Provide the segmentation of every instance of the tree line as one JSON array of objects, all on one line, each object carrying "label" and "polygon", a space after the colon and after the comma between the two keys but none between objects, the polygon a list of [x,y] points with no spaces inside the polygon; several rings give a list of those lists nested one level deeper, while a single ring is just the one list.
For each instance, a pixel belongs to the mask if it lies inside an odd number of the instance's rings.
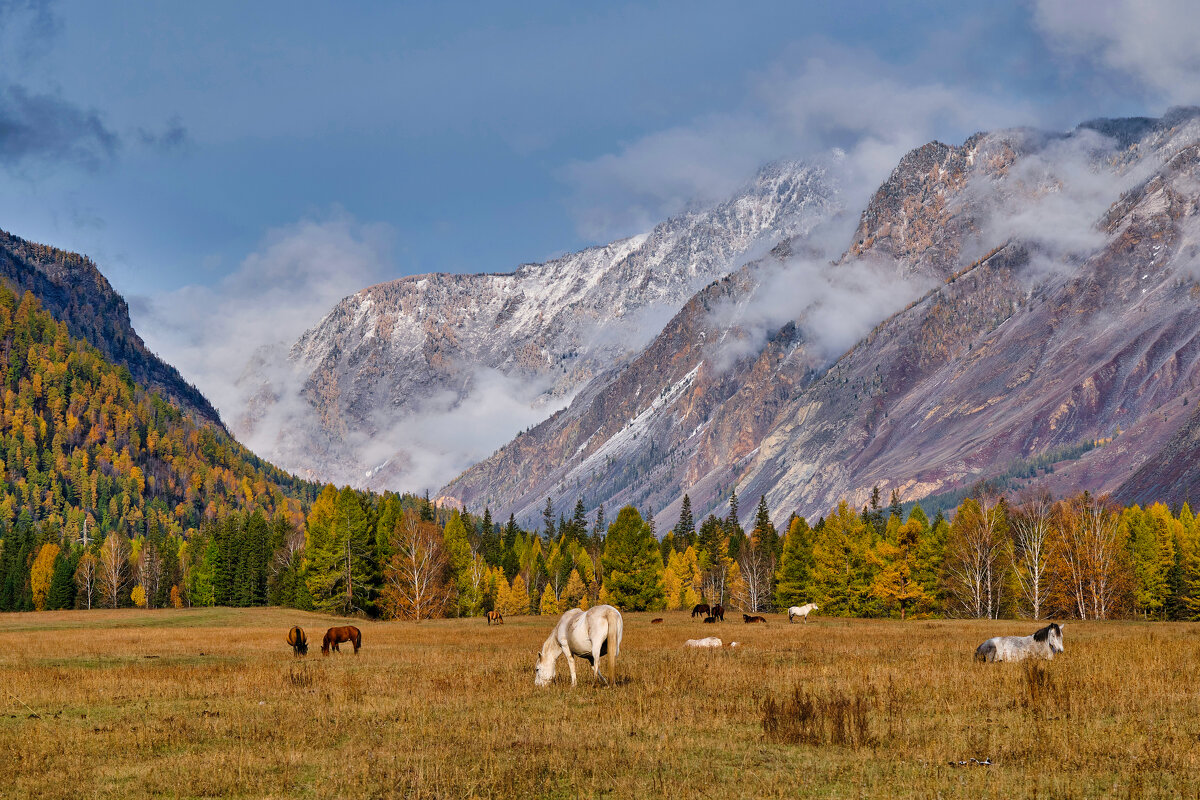
[{"label": "tree line", "polygon": [[728,514],[696,521],[686,494],[678,523],[659,537],[652,514],[624,507],[611,522],[577,500],[568,516],[548,499],[539,526],[527,528],[483,514],[440,508],[413,494],[375,494],[305,482],[256,458],[215,425],[198,423],[156,394],[145,390],[43,310],[29,292],[20,298],[0,285],[0,610],[276,604],[335,613],[418,619],[479,614],[495,609],[507,614],[546,613],[605,601],[629,610],[686,609],[704,600],[758,613],[816,601],[824,613],[855,616],[971,616],[1200,618],[1200,543],[1191,509],[1123,507],[1086,493],[1056,501],[1041,493],[1010,497],[980,486],[950,514],[928,518],[918,505],[905,514],[896,496],[884,507],[878,488],[861,510],[844,502],[813,523],[793,513],[779,532],[763,497],[744,531],[736,494],[730,494]]},{"label": "tree line", "polygon": [[794,513],[780,536],[763,497],[748,532],[741,526],[736,493],[724,518],[710,515],[696,526],[687,495],[677,525],[658,537],[652,516],[627,506],[608,524],[602,506],[590,518],[579,500],[568,518],[547,502],[540,529],[524,529],[512,516],[503,524],[484,514],[436,507],[424,496],[370,493],[326,485],[299,526],[282,514],[269,518],[260,510],[232,513],[183,536],[157,529],[131,538],[115,530],[85,546],[23,516],[0,544],[0,609],[281,605],[340,614],[407,619],[480,615],[493,609],[507,615],[548,614],[604,602],[630,611],[688,609],[699,602],[720,603],[745,612],[766,612],[815,601],[826,615],[865,617],[1008,617],[1104,619],[1129,616],[1167,620],[1200,618],[1200,529],[1186,504],[1175,513],[1162,504],[1124,508],[1086,493],[1055,501],[1042,492],[1010,498],[984,488],[962,501],[949,519],[940,512],[930,521],[918,504],[905,514],[895,495],[884,508],[877,489],[862,510],[843,502],[812,524]]}]

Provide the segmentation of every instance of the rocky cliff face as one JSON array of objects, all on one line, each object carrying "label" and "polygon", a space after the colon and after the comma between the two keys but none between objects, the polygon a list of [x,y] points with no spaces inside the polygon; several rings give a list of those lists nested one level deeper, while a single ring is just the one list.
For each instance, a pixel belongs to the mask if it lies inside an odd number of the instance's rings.
[{"label": "rocky cliff face", "polygon": [[[438,484],[568,400],[584,384],[645,346],[697,289],[786,238],[805,233],[834,213],[837,196],[820,170],[785,163],[768,169],[729,202],[664,222],[650,233],[502,274],[417,276],[369,287],[342,301],[291,348],[290,359],[298,385],[249,385],[255,396],[233,427],[273,461],[312,476],[382,489]],[[428,449],[455,449],[457,436],[472,431],[451,462],[429,462]],[[264,442],[262,431],[279,431]]]},{"label": "rocky cliff face", "polygon": [[[560,413],[523,435],[448,485],[443,492],[471,505],[530,520],[549,496],[563,506],[582,496],[589,507],[630,503],[661,510],[660,529],[674,520],[683,491],[702,510],[718,507],[732,488],[750,499],[764,493],[774,513],[823,514],[842,497],[861,504],[874,484],[912,500],[1014,471],[1013,465],[1083,442],[1112,440],[1040,478],[1060,492],[1085,488],[1132,497],[1156,490],[1175,503],[1192,488],[1171,464],[1192,446],[1194,418],[1182,401],[1200,389],[1200,337],[1197,198],[1200,134],[1196,111],[1184,109],[1158,120],[1096,121],[1062,137],[1025,130],[974,136],[959,148],[933,143],[908,155],[873,197],[844,253],[825,268],[830,275],[849,275],[869,264],[868,281],[889,275],[915,279],[894,284],[893,308],[878,305],[880,323],[846,353],[831,356],[817,345],[824,330],[837,320],[806,299],[803,282],[779,280],[800,269],[803,236],[695,296],[643,353],[593,381]],[[792,318],[732,358],[713,342],[750,341],[745,323],[756,306],[777,299],[781,285],[797,288]],[[745,310],[738,316],[711,312],[725,301]],[[858,286],[866,304],[871,285]]]},{"label": "rocky cliff face", "polygon": [[177,370],[150,352],[131,324],[125,300],[115,291],[93,262],[84,256],[29,242],[0,230],[0,276],[19,293],[28,291],[37,296],[43,307],[57,319],[67,324],[72,335],[87,341],[99,350],[109,362],[127,367],[136,382],[163,395],[200,421],[221,425],[217,411],[195,387],[185,381]]}]

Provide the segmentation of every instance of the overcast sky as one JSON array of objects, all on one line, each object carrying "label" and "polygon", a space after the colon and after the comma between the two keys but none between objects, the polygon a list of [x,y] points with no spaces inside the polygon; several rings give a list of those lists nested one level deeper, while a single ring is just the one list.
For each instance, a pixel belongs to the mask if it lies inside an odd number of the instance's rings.
[{"label": "overcast sky", "polygon": [[602,4],[576,11],[561,3],[497,3],[120,2],[0,0],[0,229],[90,255],[132,305],[135,326],[169,360],[198,319],[182,319],[181,304],[265,315],[247,299],[290,274],[287,291],[270,293],[272,304],[306,292],[306,315],[369,282],[425,271],[499,271],[640,231],[691,203],[721,198],[769,160],[843,149],[855,159],[864,187],[882,179],[901,153],[934,137],[957,143],[975,130],[1024,124],[1064,129],[1090,117],[1152,114],[1198,99],[1200,18],[1186,2],[928,3],[796,2]]}]

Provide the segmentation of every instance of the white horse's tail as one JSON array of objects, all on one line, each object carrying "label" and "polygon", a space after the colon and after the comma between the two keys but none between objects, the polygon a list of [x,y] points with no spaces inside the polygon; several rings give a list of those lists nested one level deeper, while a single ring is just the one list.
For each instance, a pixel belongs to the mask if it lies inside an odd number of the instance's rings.
[{"label": "white horse's tail", "polygon": [[610,606],[605,611],[605,616],[607,623],[607,651],[609,659],[610,683],[615,686],[616,680],[616,669],[617,659],[623,625],[622,619],[619,611]]}]

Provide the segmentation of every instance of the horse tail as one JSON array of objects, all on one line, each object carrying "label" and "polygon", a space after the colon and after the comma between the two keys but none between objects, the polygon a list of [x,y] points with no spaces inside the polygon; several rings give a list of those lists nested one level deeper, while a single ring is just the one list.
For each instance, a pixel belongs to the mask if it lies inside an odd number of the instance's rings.
[{"label": "horse tail", "polygon": [[610,606],[604,611],[607,622],[607,649],[609,660],[610,683],[615,686],[617,671],[617,660],[623,626],[622,616],[618,610]]},{"label": "horse tail", "polygon": [[361,630],[356,627],[354,629],[354,649],[356,653],[361,646]]}]

